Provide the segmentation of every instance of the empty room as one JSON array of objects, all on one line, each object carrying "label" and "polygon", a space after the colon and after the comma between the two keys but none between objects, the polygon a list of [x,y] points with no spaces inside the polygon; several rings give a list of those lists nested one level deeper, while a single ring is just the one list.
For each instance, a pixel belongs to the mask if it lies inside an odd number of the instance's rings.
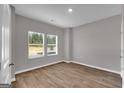
[{"label": "empty room", "polygon": [[0,4],[0,58],[0,87],[25,88],[122,88],[122,77],[123,73],[122,70],[123,50],[122,48],[123,26],[122,4]]}]

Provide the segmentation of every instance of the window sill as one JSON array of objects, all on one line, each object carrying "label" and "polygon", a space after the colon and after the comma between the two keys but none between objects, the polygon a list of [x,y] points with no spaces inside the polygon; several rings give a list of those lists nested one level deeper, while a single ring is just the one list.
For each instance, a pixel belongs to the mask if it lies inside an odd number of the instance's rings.
[{"label": "window sill", "polygon": [[47,54],[47,56],[54,56],[59,54]]},{"label": "window sill", "polygon": [[29,56],[28,59],[34,59],[44,57],[44,55],[38,55],[34,56]]}]

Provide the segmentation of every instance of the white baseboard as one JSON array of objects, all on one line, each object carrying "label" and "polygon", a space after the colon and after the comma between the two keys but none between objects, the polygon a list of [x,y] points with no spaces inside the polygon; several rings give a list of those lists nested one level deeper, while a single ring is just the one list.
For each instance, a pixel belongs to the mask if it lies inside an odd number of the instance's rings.
[{"label": "white baseboard", "polygon": [[80,62],[74,61],[70,61],[73,63],[74,63],[86,66],[93,68],[94,68],[105,71],[110,72],[121,75],[121,72],[116,71],[104,68],[91,65]]},{"label": "white baseboard", "polygon": [[12,82],[16,81],[16,78],[12,78],[11,81]]},{"label": "white baseboard", "polygon": [[15,74],[19,74],[22,73],[33,70],[47,66],[48,66],[62,62],[64,61],[62,59],[61,61],[53,62],[52,62],[48,64],[43,65],[35,67],[22,70],[15,72]]},{"label": "white baseboard", "polygon": [[121,76],[123,79],[124,76],[123,71],[121,71]]},{"label": "white baseboard", "polygon": [[64,61],[62,62],[70,63],[73,61],[62,60]]},{"label": "white baseboard", "polygon": [[[115,71],[108,69],[104,68],[91,65],[86,64],[81,62],[73,61],[61,60],[62,61],[52,62],[48,64],[43,65],[35,67],[22,70],[15,72],[15,74],[19,74],[25,72],[33,70],[47,66],[59,63],[63,62],[70,63],[74,63],[86,66],[93,68],[96,68],[97,69],[106,71],[118,74],[122,75],[121,74],[121,72]],[[12,81],[13,81],[17,80],[13,78]]]}]

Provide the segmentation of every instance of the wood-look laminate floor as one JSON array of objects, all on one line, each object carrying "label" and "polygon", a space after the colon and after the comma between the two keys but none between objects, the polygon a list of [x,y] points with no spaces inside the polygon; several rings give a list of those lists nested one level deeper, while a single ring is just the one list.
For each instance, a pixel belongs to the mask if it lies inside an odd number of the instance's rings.
[{"label": "wood-look laminate floor", "polygon": [[22,88],[118,88],[118,87],[120,88],[122,84],[121,82],[122,82],[120,75],[104,71],[96,69],[81,65],[73,63],[66,63],[62,62],[62,63],[55,64],[50,66],[48,66],[34,70],[27,72],[19,74],[16,75],[16,82],[14,82],[12,83],[13,87]]}]

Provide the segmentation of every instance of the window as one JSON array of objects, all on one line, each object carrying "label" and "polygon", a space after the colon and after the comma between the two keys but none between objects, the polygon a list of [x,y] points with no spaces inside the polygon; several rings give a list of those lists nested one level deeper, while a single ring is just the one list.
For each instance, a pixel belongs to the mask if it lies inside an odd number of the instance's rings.
[{"label": "window", "polygon": [[47,55],[56,55],[58,51],[57,47],[58,48],[57,44],[58,42],[58,37],[55,35],[47,35]]},{"label": "window", "polygon": [[29,31],[28,34],[28,54],[29,58],[31,58],[40,57],[44,55],[44,34],[36,32],[33,32]]}]

